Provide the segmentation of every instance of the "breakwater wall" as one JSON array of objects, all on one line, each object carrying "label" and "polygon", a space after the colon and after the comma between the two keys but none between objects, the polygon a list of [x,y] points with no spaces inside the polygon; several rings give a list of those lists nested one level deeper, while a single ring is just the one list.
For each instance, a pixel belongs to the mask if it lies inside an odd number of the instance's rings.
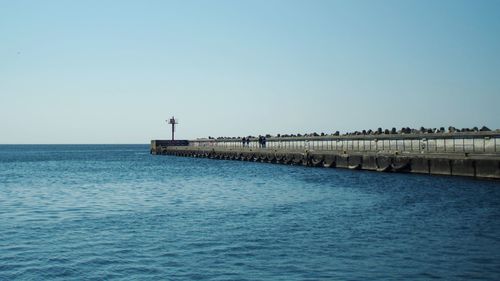
[{"label": "breakwater wall", "polygon": [[426,174],[464,176],[470,177],[500,179],[500,134],[493,132],[475,132],[477,133],[445,134],[429,134],[361,136],[329,136],[278,138],[267,138],[266,147],[261,147],[255,139],[251,139],[249,143],[245,144],[239,139],[204,139],[192,140],[183,146],[173,145],[157,145],[162,141],[151,141],[151,154],[157,154],[232,160],[261,162],[334,168],[341,168],[387,172],[404,172]]}]

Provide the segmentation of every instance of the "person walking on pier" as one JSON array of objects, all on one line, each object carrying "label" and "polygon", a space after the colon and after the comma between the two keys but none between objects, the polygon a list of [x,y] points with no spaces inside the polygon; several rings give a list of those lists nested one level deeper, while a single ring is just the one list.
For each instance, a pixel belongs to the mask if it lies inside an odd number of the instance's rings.
[{"label": "person walking on pier", "polygon": [[244,136],[242,139],[242,147],[245,147],[246,142],[246,138]]}]

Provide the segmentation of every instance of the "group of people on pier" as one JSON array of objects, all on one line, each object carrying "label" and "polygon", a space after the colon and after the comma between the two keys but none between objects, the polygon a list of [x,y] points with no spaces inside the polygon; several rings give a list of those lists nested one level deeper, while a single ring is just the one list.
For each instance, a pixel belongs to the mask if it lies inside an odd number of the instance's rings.
[{"label": "group of people on pier", "polygon": [[243,137],[242,140],[242,146],[245,147],[249,147],[250,141],[250,137]]},{"label": "group of people on pier", "polygon": [[265,136],[263,136],[259,135],[258,141],[260,149],[261,148],[265,148],[266,146],[266,141],[267,141]]},{"label": "group of people on pier", "polygon": [[[266,143],[267,141],[265,136],[259,135],[258,140],[259,148],[264,148],[266,147]],[[249,147],[250,143],[250,136],[246,137],[243,137],[242,140],[242,146],[245,147]]]}]

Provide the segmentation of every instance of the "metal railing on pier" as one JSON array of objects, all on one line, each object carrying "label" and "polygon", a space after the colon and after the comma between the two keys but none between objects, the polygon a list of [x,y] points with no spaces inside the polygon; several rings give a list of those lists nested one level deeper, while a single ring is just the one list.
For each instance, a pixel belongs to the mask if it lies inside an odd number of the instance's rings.
[{"label": "metal railing on pier", "polygon": [[334,151],[400,152],[417,153],[471,153],[494,154],[500,153],[500,132],[468,132],[466,133],[439,133],[417,134],[391,134],[369,135],[326,136],[304,137],[273,137],[267,138],[265,147],[259,144],[257,138],[250,138],[248,144],[240,139],[233,138],[229,139],[203,139],[191,140],[189,145],[198,147],[210,146],[232,148],[251,148],[284,149]]}]

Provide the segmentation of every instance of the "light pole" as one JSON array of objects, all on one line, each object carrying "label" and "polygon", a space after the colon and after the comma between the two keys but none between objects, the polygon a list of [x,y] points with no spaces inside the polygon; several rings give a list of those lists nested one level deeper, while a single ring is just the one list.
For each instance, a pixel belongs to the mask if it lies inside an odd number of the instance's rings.
[{"label": "light pole", "polygon": [[166,120],[168,124],[171,124],[172,128],[172,141],[174,141],[174,135],[175,129],[175,125],[178,124],[178,120],[176,119],[172,116],[172,118],[168,120]]}]

